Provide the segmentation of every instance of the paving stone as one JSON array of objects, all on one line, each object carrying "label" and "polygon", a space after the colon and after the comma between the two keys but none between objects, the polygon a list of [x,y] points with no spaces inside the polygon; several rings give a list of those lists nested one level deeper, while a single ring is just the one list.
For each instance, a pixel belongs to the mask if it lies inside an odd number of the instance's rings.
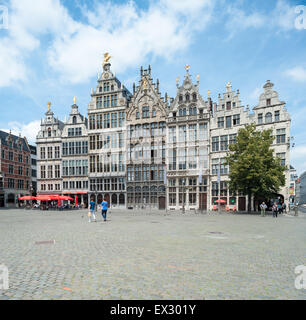
[{"label": "paving stone", "polygon": [[[0,300],[13,299],[61,300],[80,299],[207,299],[267,299],[306,299],[306,290],[297,290],[294,286],[295,275],[294,270],[297,265],[306,264],[306,214],[302,213],[297,217],[280,216],[277,220],[268,216],[264,219],[253,215],[198,215],[191,213],[181,214],[176,212],[166,215],[159,211],[149,212],[112,210],[111,219],[107,224],[102,223],[90,224],[80,216],[87,211],[59,212],[47,212],[16,210],[0,210],[0,264],[5,264],[9,269],[10,290],[0,291]],[[35,242],[50,241],[55,239],[55,244],[35,245]]]}]

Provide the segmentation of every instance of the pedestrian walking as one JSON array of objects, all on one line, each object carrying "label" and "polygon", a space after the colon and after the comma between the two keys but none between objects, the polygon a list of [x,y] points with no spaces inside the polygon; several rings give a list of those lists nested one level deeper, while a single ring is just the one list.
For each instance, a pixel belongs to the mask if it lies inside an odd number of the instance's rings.
[{"label": "pedestrian walking", "polygon": [[280,215],[282,212],[282,206],[280,202],[279,202],[277,206],[277,210]]},{"label": "pedestrian walking", "polygon": [[286,210],[286,205],[287,204],[283,203],[282,206],[283,211],[286,213],[287,213]]},{"label": "pedestrian walking", "polygon": [[104,219],[105,222],[106,220],[107,212],[109,205],[110,204],[106,201],[105,197],[102,203],[101,202],[102,210],[102,216]]},{"label": "pedestrian walking", "polygon": [[89,222],[93,221],[96,222],[95,209],[95,205],[96,205],[94,201],[92,200],[91,199],[89,206],[89,213],[88,211]]},{"label": "pedestrian walking", "polygon": [[261,216],[264,217],[265,216],[265,212],[267,208],[267,204],[266,206],[265,202],[262,202],[261,206],[260,204],[261,212]]},{"label": "pedestrian walking", "polygon": [[273,217],[277,217],[278,209],[278,207],[276,203],[274,203],[272,209],[272,211]]}]

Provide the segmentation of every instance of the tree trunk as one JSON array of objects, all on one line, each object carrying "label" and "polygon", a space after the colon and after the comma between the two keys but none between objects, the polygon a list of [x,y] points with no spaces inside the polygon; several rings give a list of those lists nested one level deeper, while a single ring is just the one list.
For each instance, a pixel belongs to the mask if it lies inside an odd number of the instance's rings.
[{"label": "tree trunk", "polygon": [[251,212],[252,208],[252,195],[250,192],[248,195],[248,212]]}]

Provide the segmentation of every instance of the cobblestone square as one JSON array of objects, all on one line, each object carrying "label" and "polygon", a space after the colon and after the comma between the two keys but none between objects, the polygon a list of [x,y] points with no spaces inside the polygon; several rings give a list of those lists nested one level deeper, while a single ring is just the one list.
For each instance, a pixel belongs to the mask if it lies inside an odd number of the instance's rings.
[{"label": "cobblestone square", "polygon": [[111,210],[107,222],[103,222],[99,213],[97,223],[88,223],[87,211],[71,211],[65,212],[26,210],[0,210],[0,264],[6,265],[9,270],[9,290],[0,290],[0,299],[170,299],[306,299],[306,289],[295,289],[295,266],[306,265],[306,214],[301,212],[298,217],[283,215],[276,219],[269,215],[263,218],[255,215],[213,214],[201,214],[157,211],[151,212]]}]

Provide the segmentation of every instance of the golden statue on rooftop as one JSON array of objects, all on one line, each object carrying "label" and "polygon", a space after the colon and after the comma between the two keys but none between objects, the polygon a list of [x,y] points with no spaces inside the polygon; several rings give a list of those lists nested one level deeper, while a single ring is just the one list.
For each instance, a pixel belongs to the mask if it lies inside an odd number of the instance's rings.
[{"label": "golden statue on rooftop", "polygon": [[103,66],[108,63],[109,63],[110,58],[111,60],[111,55],[110,57],[109,53],[106,52],[104,55]]},{"label": "golden statue on rooftop", "polygon": [[190,68],[190,65],[186,64],[185,66],[185,70],[188,72]]},{"label": "golden statue on rooftop", "polygon": [[148,89],[148,83],[146,78],[144,78],[143,85],[143,89],[146,89],[144,90]]},{"label": "golden statue on rooftop", "polygon": [[50,112],[51,104],[51,102],[48,102],[48,112]]},{"label": "golden statue on rooftop", "polygon": [[75,95],[73,99],[74,105],[76,105],[77,99]]}]

